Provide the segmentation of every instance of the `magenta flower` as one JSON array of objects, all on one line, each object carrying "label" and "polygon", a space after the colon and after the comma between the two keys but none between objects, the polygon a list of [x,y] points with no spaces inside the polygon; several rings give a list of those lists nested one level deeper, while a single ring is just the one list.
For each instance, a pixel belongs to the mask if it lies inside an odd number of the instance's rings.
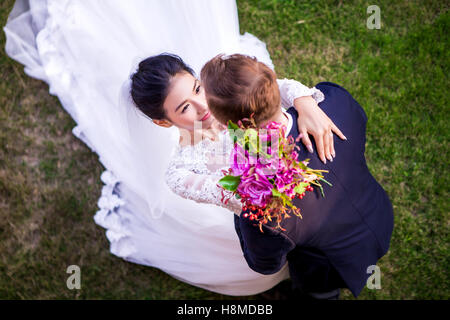
[{"label": "magenta flower", "polygon": [[275,180],[275,185],[280,192],[285,192],[285,188],[290,184],[293,182],[293,174],[291,170],[285,170],[277,172]]},{"label": "magenta flower", "polygon": [[250,159],[250,157],[247,151],[242,148],[242,146],[237,143],[236,143],[230,155],[230,158],[232,173],[234,176],[238,176],[242,175],[250,169],[252,165],[256,163],[256,159]]},{"label": "magenta flower", "polygon": [[240,194],[246,197],[254,205],[262,207],[268,203],[272,196],[272,190],[273,186],[263,173],[259,169],[255,169],[252,174],[246,175],[241,176],[241,182],[237,190]]},{"label": "magenta flower", "polygon": [[273,121],[271,122],[270,123],[266,125],[266,129],[271,130],[278,130],[282,128],[284,132],[285,128],[285,126],[280,123],[274,122]]}]

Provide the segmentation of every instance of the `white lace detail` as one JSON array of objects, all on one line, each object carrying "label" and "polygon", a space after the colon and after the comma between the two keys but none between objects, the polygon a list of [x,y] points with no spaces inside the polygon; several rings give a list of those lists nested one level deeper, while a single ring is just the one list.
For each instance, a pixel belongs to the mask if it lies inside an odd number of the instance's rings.
[{"label": "white lace detail", "polygon": [[325,98],[324,94],[318,89],[314,87],[310,88],[297,81],[292,79],[288,79],[284,78],[285,79],[277,79],[278,86],[279,86],[282,105],[283,109],[287,109],[294,105],[294,100],[297,98],[307,96],[311,96],[315,99],[317,103],[322,102]]},{"label": "white lace detail", "polygon": [[166,172],[166,182],[173,192],[182,197],[188,199],[201,203],[206,203],[224,207],[233,212],[239,215],[243,206],[240,201],[233,196],[226,205],[221,201],[222,197],[222,189],[217,184],[219,180],[223,177],[222,170],[228,169],[229,165],[229,155],[232,144],[227,130],[223,130],[219,135],[219,139],[215,141],[208,139],[204,139],[195,145],[179,146]]}]

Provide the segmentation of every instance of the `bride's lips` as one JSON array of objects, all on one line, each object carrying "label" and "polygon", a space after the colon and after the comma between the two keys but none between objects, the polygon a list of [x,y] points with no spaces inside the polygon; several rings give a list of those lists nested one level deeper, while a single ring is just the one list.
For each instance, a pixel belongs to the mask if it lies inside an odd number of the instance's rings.
[{"label": "bride's lips", "polygon": [[208,113],[200,120],[203,121],[207,120],[210,116],[211,115],[210,112],[206,112]]}]

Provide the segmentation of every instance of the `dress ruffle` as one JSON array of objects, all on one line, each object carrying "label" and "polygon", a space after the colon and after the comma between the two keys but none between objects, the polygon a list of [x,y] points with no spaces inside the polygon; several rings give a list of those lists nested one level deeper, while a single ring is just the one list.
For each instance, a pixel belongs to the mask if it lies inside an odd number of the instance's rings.
[{"label": "dress ruffle", "polygon": [[100,210],[97,211],[94,217],[95,222],[100,226],[106,229],[106,235],[110,243],[110,251],[114,254],[125,259],[137,251],[136,249],[131,236],[131,232],[127,227],[128,223],[120,213],[121,207],[126,204],[125,200],[120,197],[118,188],[120,184],[120,182],[111,171],[105,170],[101,175],[101,179],[105,185],[103,186],[101,194],[97,204]]}]

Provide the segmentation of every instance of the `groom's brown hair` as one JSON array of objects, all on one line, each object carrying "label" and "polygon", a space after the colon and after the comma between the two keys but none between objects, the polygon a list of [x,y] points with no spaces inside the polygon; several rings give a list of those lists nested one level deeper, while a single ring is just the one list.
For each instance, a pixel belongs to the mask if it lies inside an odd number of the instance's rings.
[{"label": "groom's brown hair", "polygon": [[210,109],[216,119],[222,123],[227,123],[228,120],[235,122],[244,118],[249,118],[252,113],[257,124],[265,121],[272,117],[280,106],[280,95],[275,72],[265,64],[259,61],[254,57],[239,54],[227,55],[220,54],[205,64],[201,71],[201,78],[202,84],[205,90],[206,99]]}]

